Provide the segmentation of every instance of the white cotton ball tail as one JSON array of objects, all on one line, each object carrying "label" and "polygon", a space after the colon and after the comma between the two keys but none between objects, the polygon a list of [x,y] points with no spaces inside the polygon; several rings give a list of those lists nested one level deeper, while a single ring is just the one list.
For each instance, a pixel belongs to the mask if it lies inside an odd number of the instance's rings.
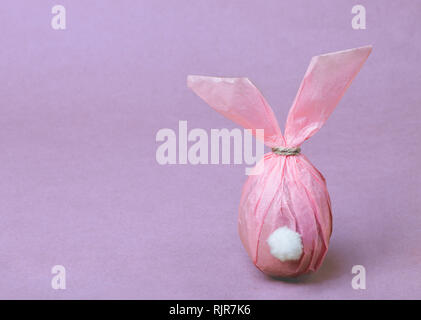
[{"label": "white cotton ball tail", "polygon": [[285,226],[277,229],[268,237],[267,242],[270,248],[270,253],[275,257],[283,262],[297,260],[301,257],[303,250],[301,235]]}]

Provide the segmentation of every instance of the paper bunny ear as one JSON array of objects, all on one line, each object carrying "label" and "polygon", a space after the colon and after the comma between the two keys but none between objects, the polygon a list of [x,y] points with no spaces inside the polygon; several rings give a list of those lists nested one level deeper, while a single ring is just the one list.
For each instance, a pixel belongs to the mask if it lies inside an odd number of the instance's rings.
[{"label": "paper bunny ear", "polygon": [[372,46],[366,46],[358,48],[326,54],[313,57],[298,91],[297,95],[288,115],[285,131],[285,139],[288,146],[298,146],[317,132],[324,124],[336,106],[350,84],[359,71],[371,52]]},{"label": "paper bunny ear", "polygon": [[271,108],[259,91],[248,78],[227,78],[189,75],[187,78],[187,85],[200,97],[214,109],[229,119],[247,129],[264,129],[264,143],[270,147],[284,146],[284,140],[280,128]]}]

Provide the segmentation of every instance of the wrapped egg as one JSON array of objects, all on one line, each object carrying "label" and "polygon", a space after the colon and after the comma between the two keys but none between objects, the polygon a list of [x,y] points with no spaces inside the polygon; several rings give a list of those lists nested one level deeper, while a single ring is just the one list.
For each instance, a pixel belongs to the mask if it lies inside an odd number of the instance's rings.
[{"label": "wrapped egg", "polygon": [[272,152],[265,154],[245,183],[240,200],[238,226],[240,238],[249,256],[257,268],[266,274],[279,277],[292,277],[317,270],[321,266],[328,249],[332,228],[332,215],[329,195],[324,177],[301,152],[301,144],[316,133],[324,124],[372,51],[371,46],[357,48],[312,57],[287,118],[284,135],[282,134],[272,109],[259,91],[248,78],[228,78],[201,76],[188,76],[187,83],[192,90],[215,110],[245,128],[255,133],[257,129],[264,129],[264,134],[261,138],[266,146],[271,148]]}]

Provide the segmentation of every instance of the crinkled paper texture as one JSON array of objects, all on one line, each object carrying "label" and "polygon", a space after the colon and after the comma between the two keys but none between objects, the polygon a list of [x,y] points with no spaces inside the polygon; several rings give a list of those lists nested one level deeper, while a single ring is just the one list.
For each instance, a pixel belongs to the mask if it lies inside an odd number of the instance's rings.
[{"label": "crinkled paper texture", "polygon": [[[294,276],[316,270],[320,267],[328,249],[332,228],[332,218],[330,201],[325,180],[322,175],[309,161],[304,155],[284,156],[270,152],[264,155],[264,173],[249,176],[243,188],[239,209],[239,234],[243,244],[254,264],[262,271],[270,275],[283,277]],[[229,119],[247,129],[264,129],[264,143],[269,147],[297,147],[317,132],[324,124],[332,112],[371,52],[371,46],[358,48],[316,56],[312,58],[288,115],[285,128],[285,135],[282,134],[271,107],[259,91],[248,78],[228,78],[197,76],[188,76],[188,86],[214,109]],[[273,231],[284,225],[302,235],[303,252],[299,260],[283,262],[272,256],[266,240]]]}]

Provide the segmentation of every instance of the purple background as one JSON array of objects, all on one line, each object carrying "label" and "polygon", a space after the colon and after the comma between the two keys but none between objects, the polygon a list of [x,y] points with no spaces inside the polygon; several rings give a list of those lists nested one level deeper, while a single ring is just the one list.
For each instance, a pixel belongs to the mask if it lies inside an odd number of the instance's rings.
[{"label": "purple background", "polygon": [[[421,298],[421,269],[420,160],[421,72],[421,1],[219,1],[69,1],[2,1],[0,5],[0,275],[0,298],[59,298],[242,299]],[[243,165],[183,165],[161,166],[155,160],[157,130],[163,128],[178,129],[178,120],[187,120],[189,128],[232,128],[237,127],[209,108],[186,87],[186,74],[248,76],[261,90],[273,108],[281,127],[312,55],[373,44],[373,52],[324,128],[303,146],[303,152],[326,177],[333,204],[334,229],[329,252],[320,271],[288,282],[267,278],[254,267],[242,247],[237,232],[237,211],[242,186],[246,178]],[[56,31],[51,28],[51,6],[59,3],[67,8],[67,31]],[[351,6],[364,3],[367,11],[367,30],[351,29]],[[65,265],[67,273],[67,290],[51,289],[51,267],[57,264]],[[353,290],[351,268],[359,263],[367,269],[367,290]]]}]

